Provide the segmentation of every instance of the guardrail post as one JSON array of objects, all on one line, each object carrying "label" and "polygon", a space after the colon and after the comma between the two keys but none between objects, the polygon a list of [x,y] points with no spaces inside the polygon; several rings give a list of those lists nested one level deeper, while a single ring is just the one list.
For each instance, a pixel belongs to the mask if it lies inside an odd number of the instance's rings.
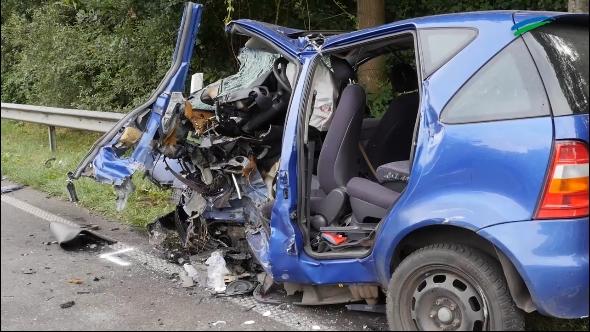
[{"label": "guardrail post", "polygon": [[49,132],[48,130],[49,136],[49,145],[52,155],[55,155],[56,149],[56,133],[55,126],[49,126]]}]

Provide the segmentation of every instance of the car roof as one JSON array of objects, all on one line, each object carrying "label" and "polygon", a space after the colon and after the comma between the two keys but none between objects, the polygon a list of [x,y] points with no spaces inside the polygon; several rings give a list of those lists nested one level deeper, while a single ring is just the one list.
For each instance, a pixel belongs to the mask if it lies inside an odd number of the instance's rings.
[{"label": "car roof", "polygon": [[[401,31],[429,28],[446,27],[460,27],[480,29],[493,29],[495,25],[489,23],[497,23],[503,27],[510,26],[523,20],[538,16],[549,17],[568,13],[533,11],[503,10],[495,10],[491,11],[484,11],[452,13],[419,17],[396,21],[373,27],[349,32],[328,35],[323,42],[322,49],[336,48],[356,43],[356,42],[381,36]],[[239,19],[231,22],[226,28],[230,32],[234,26],[242,26],[242,31],[249,30],[251,34],[265,37],[290,54],[295,56],[304,50],[307,44],[301,38],[306,35],[305,30],[290,28],[247,19]]]},{"label": "car roof", "polygon": [[323,48],[325,49],[339,47],[366,39],[410,29],[418,29],[448,27],[459,27],[481,29],[494,28],[488,23],[499,23],[505,26],[515,24],[517,18],[524,17],[524,19],[536,16],[553,16],[566,13],[552,12],[530,11],[504,10],[496,10],[492,11],[484,11],[453,13],[434,15],[407,19],[396,21],[373,27],[328,37],[325,42]]}]

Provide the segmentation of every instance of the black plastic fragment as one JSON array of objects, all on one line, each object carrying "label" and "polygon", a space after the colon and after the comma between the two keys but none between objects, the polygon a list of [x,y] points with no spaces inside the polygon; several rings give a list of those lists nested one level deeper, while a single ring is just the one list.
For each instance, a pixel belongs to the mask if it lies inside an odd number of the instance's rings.
[{"label": "black plastic fragment", "polygon": [[79,226],[75,226],[58,222],[51,222],[50,225],[50,230],[56,239],[58,243],[62,246],[68,246],[79,241],[84,242],[83,240],[98,242],[105,242],[109,244],[117,243],[117,241],[88,229],[85,229]]},{"label": "black plastic fragment", "polygon": [[69,308],[75,305],[75,301],[70,301],[60,304],[60,308],[64,309]]},{"label": "black plastic fragment", "polygon": [[66,187],[68,192],[70,201],[75,203],[79,201],[73,181],[74,180],[74,176],[72,172],[68,172],[67,175],[68,178]]},{"label": "black plastic fragment", "polygon": [[251,282],[246,280],[237,280],[230,282],[227,286],[225,291],[225,295],[230,296],[241,295],[245,295],[249,294],[254,291],[256,287],[256,283]]}]

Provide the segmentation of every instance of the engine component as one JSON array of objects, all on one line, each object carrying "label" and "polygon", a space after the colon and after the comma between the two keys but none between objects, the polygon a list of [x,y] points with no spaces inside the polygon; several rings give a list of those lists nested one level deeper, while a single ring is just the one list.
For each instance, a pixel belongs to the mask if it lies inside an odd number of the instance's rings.
[{"label": "engine component", "polygon": [[184,115],[192,124],[195,130],[195,134],[198,136],[201,135],[209,128],[213,125],[214,114],[207,111],[193,110],[192,105],[187,100],[185,103]]}]

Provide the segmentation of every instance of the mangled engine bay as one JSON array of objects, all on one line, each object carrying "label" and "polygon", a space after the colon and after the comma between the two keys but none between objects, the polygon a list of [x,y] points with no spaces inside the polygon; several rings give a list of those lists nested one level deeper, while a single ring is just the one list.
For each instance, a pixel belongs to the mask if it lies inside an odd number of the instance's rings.
[{"label": "mangled engine bay", "polygon": [[[158,220],[148,228],[153,235],[160,228],[174,228],[184,249],[192,254],[220,248],[227,252],[234,252],[235,259],[247,261],[251,258],[246,237],[251,233],[269,234],[268,222],[273,203],[274,187],[279,161],[282,135],[286,112],[291,93],[291,84],[287,76],[288,61],[275,54],[244,48],[239,55],[240,67],[238,73],[209,85],[185,99],[179,91],[172,93],[170,101],[162,117],[160,128],[154,138],[155,168],[164,166],[166,173],[174,176],[174,182],[180,193],[176,210]],[[115,146],[119,155],[124,155],[138,140],[142,126],[128,126]],[[153,176],[153,180],[158,183],[167,182]],[[138,118],[134,123],[141,124],[142,119]],[[148,175],[155,175],[148,170]]]}]

